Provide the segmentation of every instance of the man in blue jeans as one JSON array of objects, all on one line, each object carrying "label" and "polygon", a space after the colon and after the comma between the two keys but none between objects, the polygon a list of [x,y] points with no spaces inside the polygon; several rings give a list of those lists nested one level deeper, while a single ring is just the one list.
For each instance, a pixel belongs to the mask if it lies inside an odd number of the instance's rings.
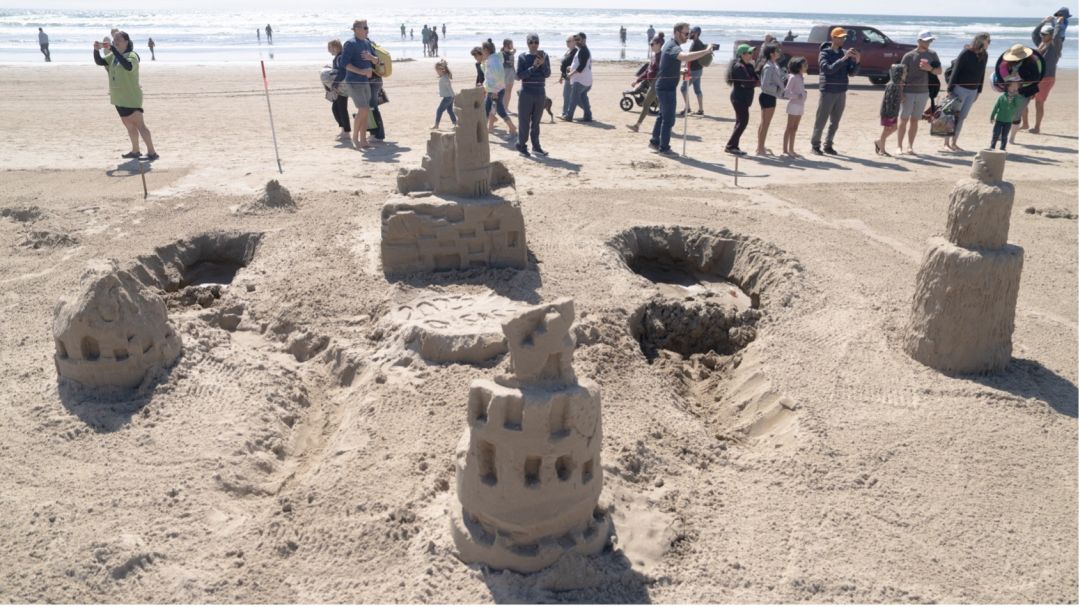
[{"label": "man in blue jeans", "polygon": [[581,32],[574,35],[574,40],[577,50],[567,74],[567,79],[571,84],[571,93],[570,104],[561,119],[572,123],[575,110],[579,105],[583,111],[581,122],[592,122],[591,106],[588,97],[588,93],[592,86],[591,54],[587,46],[585,33]]},{"label": "man in blue jeans", "polygon": [[650,148],[660,153],[669,155],[673,154],[670,145],[671,133],[675,120],[677,98],[676,91],[682,62],[694,61],[712,53],[712,46],[693,52],[684,52],[680,45],[687,43],[690,33],[690,25],[681,21],[674,26],[672,39],[667,41],[661,50],[661,56],[655,89],[660,108],[649,144]]}]

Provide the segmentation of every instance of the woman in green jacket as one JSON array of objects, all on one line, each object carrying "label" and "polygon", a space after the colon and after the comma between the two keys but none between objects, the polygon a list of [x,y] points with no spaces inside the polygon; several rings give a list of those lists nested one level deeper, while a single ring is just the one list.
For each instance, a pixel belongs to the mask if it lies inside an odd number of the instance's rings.
[{"label": "woman in green jacket", "polygon": [[[142,105],[143,97],[139,81],[139,55],[132,50],[133,44],[126,32],[120,31],[114,34],[111,44],[95,41],[93,55],[96,64],[105,67],[109,77],[110,102],[114,105],[130,137],[132,150],[121,157],[135,160],[141,156],[139,149],[139,136],[141,135],[147,146],[146,160],[153,161],[159,158],[153,145],[151,134],[144,122]],[[106,51],[103,57],[99,54],[100,50]]]}]

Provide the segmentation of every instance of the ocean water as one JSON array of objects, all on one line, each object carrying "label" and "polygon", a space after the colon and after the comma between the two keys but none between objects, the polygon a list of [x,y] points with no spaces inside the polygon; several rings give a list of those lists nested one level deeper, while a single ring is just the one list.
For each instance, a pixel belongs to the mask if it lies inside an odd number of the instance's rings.
[{"label": "ocean water", "polygon": [[[1042,16],[1030,18],[940,17],[737,12],[729,11],[660,11],[605,9],[540,9],[528,11],[473,8],[433,8],[429,9],[381,9],[379,16],[368,15],[371,38],[386,47],[395,58],[422,58],[420,31],[424,23],[446,25],[447,36],[440,35],[440,55],[455,61],[470,61],[468,51],[490,36],[499,46],[503,38],[513,38],[516,48],[523,49],[527,32],[538,32],[544,48],[554,55],[563,53],[566,35],[581,31],[586,34],[595,59],[643,60],[647,57],[646,31],[650,24],[669,35],[673,22],[682,20],[702,27],[704,41],[718,43],[727,53],[735,39],[759,39],[767,32],[781,37],[790,29],[804,42],[811,26],[820,23],[862,24],[876,27],[895,41],[913,44],[918,32],[929,29],[938,37],[933,47],[946,63],[958,54],[975,32],[988,31],[993,39],[991,54],[995,57],[1015,42],[1030,44],[1030,33]],[[261,58],[278,62],[321,65],[327,61],[326,42],[332,38],[348,39],[355,12],[336,11],[196,12],[144,10],[111,11],[0,9],[0,64],[23,64],[44,61],[37,44],[37,28],[42,26],[49,35],[53,63],[88,64],[93,41],[107,35],[113,26],[129,32],[144,60],[150,60],[145,39],[154,37],[159,63],[196,64],[256,62]],[[1059,66],[1077,68],[1077,34],[1080,27],[1074,22],[1067,31],[1066,49]],[[270,23],[274,31],[274,46],[257,42],[256,31]],[[415,30],[415,40],[401,40],[400,24]],[[624,47],[617,37],[620,25],[628,29],[628,42]]]}]

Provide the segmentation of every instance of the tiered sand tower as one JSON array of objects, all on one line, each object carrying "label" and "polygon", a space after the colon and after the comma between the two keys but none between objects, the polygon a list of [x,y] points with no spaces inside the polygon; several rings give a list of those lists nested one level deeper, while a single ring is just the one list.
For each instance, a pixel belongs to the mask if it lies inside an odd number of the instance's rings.
[{"label": "tiered sand tower", "polygon": [[432,132],[420,170],[400,170],[397,180],[399,195],[387,200],[382,211],[382,237],[381,250],[384,273],[459,269],[490,266],[525,268],[527,259],[523,218],[518,204],[491,193],[497,187],[514,184],[514,179],[503,164],[491,161],[482,88],[462,90],[455,98],[458,123],[452,133]]},{"label": "tiered sand tower", "polygon": [[1002,181],[1006,152],[985,150],[978,153],[969,179],[959,181],[951,193],[947,224],[947,239],[932,237],[917,277],[911,320],[906,331],[905,350],[916,360],[947,373],[989,372],[1003,369],[1010,361],[1015,310],[1023,262],[1023,248],[1007,243],[1014,192],[1012,184]]},{"label": "tiered sand tower", "polygon": [[569,331],[574,318],[573,300],[563,299],[551,304],[534,307],[503,324],[510,352],[513,375],[491,381],[477,380],[470,386],[467,430],[458,446],[456,457],[458,504],[452,504],[452,533],[462,560],[525,573],[541,570],[568,552],[590,554],[602,551],[611,534],[610,517],[596,506],[602,489],[601,448],[601,411],[599,386],[587,380],[578,381],[572,368],[573,339]]}]

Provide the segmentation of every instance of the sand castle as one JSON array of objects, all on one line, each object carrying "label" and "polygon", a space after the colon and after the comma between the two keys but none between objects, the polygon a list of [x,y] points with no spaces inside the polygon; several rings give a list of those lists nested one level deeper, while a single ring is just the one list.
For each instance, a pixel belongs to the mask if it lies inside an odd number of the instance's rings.
[{"label": "sand castle", "polygon": [[905,337],[905,351],[925,365],[950,373],[986,372],[1003,369],[1010,361],[1016,304],[1023,262],[1023,248],[1007,243],[1014,193],[1012,184],[1002,181],[1006,152],[985,150],[979,152],[973,163],[971,178],[957,183],[950,196],[946,238],[932,237],[917,276],[912,313]]},{"label": "sand castle", "polygon": [[432,132],[420,170],[400,170],[397,180],[398,195],[387,201],[382,209],[382,235],[381,252],[384,272],[389,273],[458,269],[487,266],[524,268],[527,260],[523,216],[516,202],[492,194],[493,189],[514,183],[513,177],[502,163],[491,162],[485,113],[483,109],[484,93],[482,88],[462,90],[454,99],[458,122],[452,133]]},{"label": "sand castle", "polygon": [[593,554],[602,550],[610,538],[611,524],[608,514],[596,507],[602,489],[600,392],[597,384],[576,378],[572,366],[574,340],[569,331],[574,318],[573,300],[562,299],[550,304],[532,307],[503,324],[511,358],[512,376],[472,382],[469,393],[467,430],[459,443],[456,458],[458,504],[452,504],[451,529],[461,560],[525,573],[537,571],[555,562],[565,553]]},{"label": "sand castle", "polygon": [[128,388],[138,386],[151,370],[173,364],[181,350],[181,340],[167,319],[165,300],[126,271],[115,271],[92,279],[78,298],[72,301],[61,300],[57,306],[53,329],[56,349],[54,358],[58,375],[89,387],[110,388]]}]

